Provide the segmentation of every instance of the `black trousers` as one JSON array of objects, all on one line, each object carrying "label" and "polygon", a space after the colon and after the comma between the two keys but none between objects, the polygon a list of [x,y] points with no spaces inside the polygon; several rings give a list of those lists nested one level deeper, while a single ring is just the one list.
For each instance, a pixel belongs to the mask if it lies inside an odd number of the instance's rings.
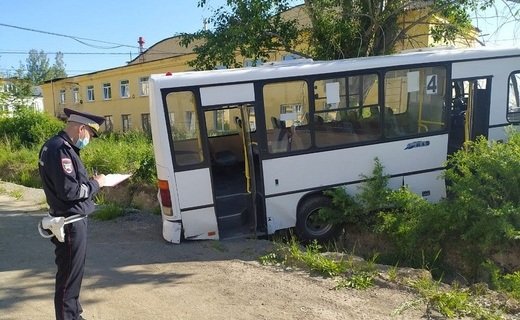
[{"label": "black trousers", "polygon": [[51,241],[55,244],[55,262],[57,266],[54,301],[56,320],[75,320],[79,319],[82,309],[79,300],[81,285],[83,278],[87,244],[87,218],[65,225],[65,240],[63,243],[58,241],[54,236]]}]

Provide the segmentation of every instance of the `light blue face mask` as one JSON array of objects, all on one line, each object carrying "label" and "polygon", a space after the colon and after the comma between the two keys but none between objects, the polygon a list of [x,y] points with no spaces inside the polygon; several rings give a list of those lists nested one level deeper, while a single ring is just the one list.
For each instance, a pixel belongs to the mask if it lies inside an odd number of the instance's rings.
[{"label": "light blue face mask", "polygon": [[87,136],[82,139],[78,139],[76,143],[75,142],[75,146],[79,148],[80,149],[82,149],[88,145],[89,141],[89,137]]}]

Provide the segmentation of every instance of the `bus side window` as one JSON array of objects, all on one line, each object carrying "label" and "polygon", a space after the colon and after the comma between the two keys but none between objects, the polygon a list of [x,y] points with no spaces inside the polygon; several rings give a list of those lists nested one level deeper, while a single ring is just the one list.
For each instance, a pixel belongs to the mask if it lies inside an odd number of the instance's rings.
[{"label": "bus side window", "polygon": [[304,81],[289,81],[267,84],[263,87],[264,108],[266,120],[266,133],[268,153],[277,153],[294,151],[308,149],[311,143],[310,134],[308,127],[308,116],[305,115],[309,112],[307,83]]},{"label": "bus side window", "polygon": [[384,86],[385,104],[384,118],[385,124],[385,136],[390,138],[397,137],[410,136],[444,130],[446,126],[444,107],[446,82],[446,71],[444,67],[438,66],[421,68],[397,70],[390,71],[385,74]]},{"label": "bus side window", "polygon": [[380,116],[378,108],[378,76],[374,74],[363,74],[361,75],[348,76],[319,80],[314,82],[315,115],[314,120],[314,133],[316,145],[320,147],[342,145],[380,138]]},{"label": "bus side window", "polygon": [[172,92],[167,95],[166,100],[169,114],[173,113],[177,115],[183,115],[183,117],[179,116],[175,118],[175,122],[171,123],[171,131],[173,143],[173,152],[176,165],[191,165],[198,164],[204,161],[203,152],[201,141],[198,118],[196,110],[195,95],[190,91],[185,91],[181,92]]}]

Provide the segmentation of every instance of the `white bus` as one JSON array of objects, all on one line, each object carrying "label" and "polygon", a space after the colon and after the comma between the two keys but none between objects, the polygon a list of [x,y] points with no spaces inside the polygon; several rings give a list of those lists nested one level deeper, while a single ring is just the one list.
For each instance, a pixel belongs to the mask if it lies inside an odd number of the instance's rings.
[{"label": "white bus", "polygon": [[390,187],[406,186],[426,199],[436,201],[446,196],[445,182],[440,178],[448,155],[461,147],[464,141],[483,136],[492,139],[505,139],[505,127],[520,122],[520,49],[473,48],[428,50],[386,56],[319,62],[296,60],[285,64],[271,63],[260,67],[155,75],[150,78],[150,115],[159,189],[158,196],[162,211],[164,239],[178,244],[182,236],[186,239],[219,239],[249,236],[270,235],[280,230],[294,227],[301,238],[324,240],[337,234],[338,226],[316,222],[313,215],[330,201],[323,194],[324,190],[342,186],[354,194],[365,176],[370,175],[377,156],[390,176]]}]

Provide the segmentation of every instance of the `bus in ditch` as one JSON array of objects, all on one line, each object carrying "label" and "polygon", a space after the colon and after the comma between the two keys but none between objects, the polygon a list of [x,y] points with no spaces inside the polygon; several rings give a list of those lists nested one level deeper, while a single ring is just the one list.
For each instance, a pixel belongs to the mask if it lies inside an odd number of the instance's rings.
[{"label": "bus in ditch", "polygon": [[441,175],[448,156],[461,148],[464,142],[480,136],[495,140],[505,139],[505,126],[516,125],[520,122],[520,48],[482,48],[424,50],[393,55],[330,61],[295,60],[284,63],[268,63],[255,67],[156,75],[150,76],[150,118],[158,181],[158,198],[162,214],[164,240],[178,244],[181,239],[223,239],[275,234],[278,230],[294,228],[299,238],[325,240],[337,235],[339,226],[316,221],[313,217],[321,208],[331,203],[322,191],[342,186],[350,193],[355,193],[365,177],[372,173],[375,158],[379,159],[390,178],[390,188],[406,186],[429,201],[437,201],[446,196],[446,187]]}]

